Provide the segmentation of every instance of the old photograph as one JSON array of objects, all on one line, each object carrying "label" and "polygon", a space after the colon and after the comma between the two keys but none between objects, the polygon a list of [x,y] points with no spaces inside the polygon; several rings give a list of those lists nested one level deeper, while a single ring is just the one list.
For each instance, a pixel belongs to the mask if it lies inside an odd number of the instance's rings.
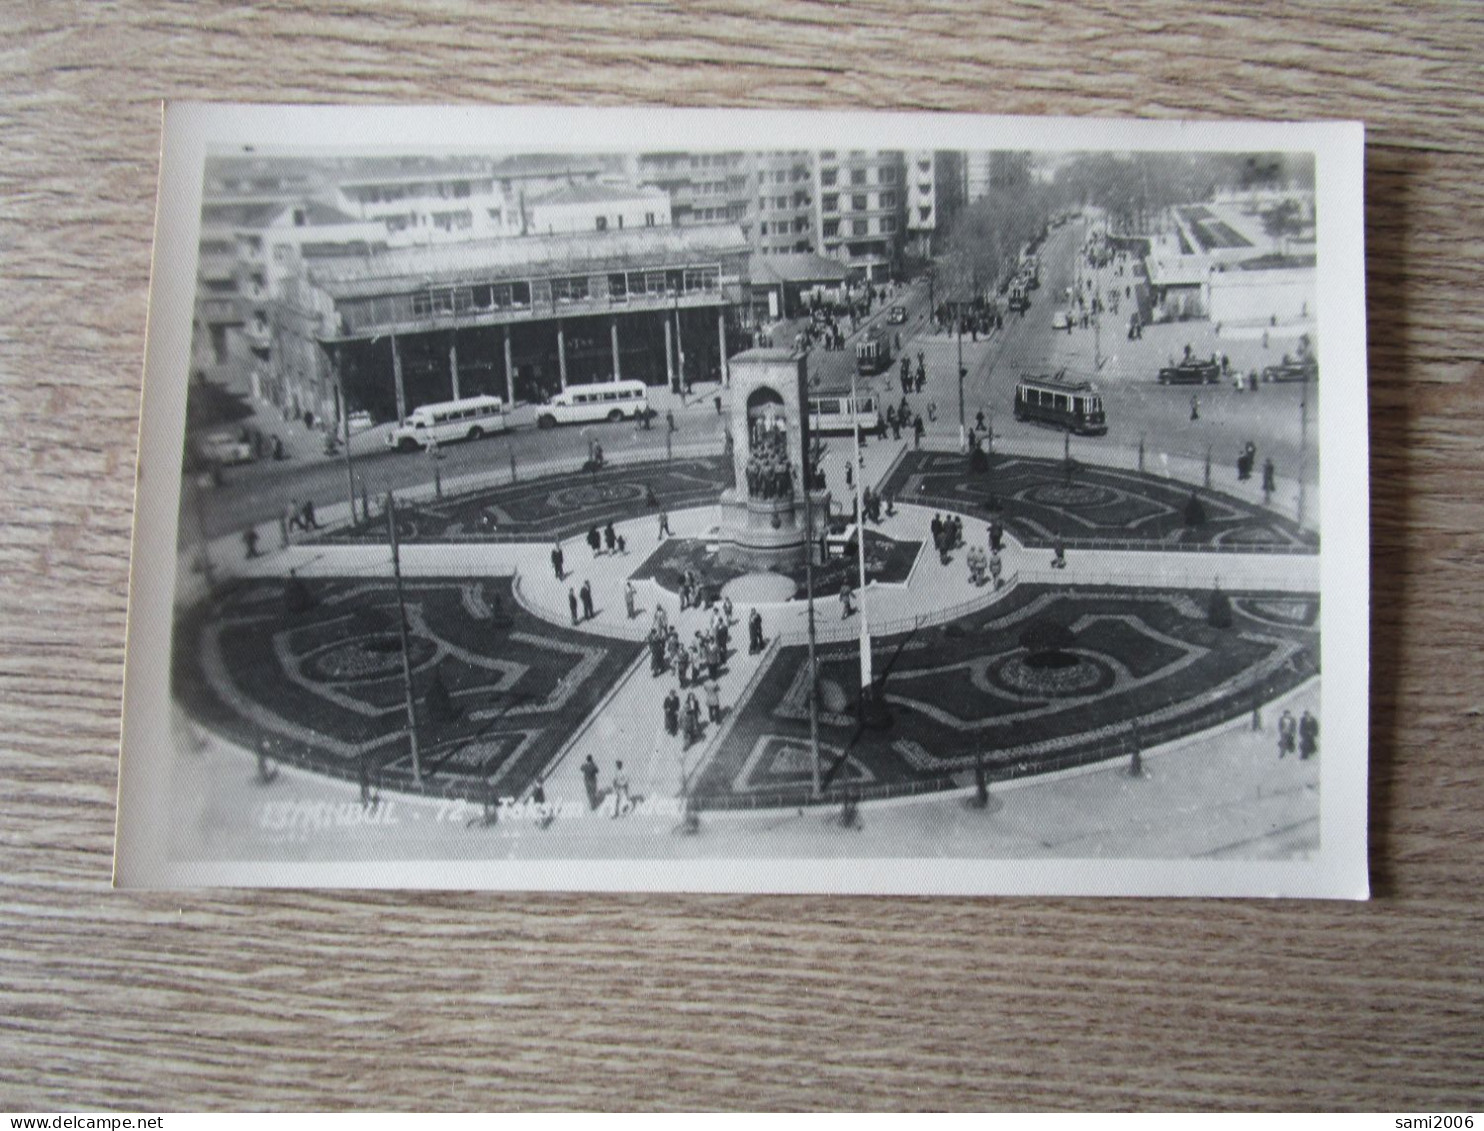
[{"label": "old photograph", "polygon": [[554,889],[1366,896],[1367,496],[1361,129],[1347,124],[1141,123],[899,115],[644,111],[417,110],[180,106],[167,110],[146,372],[127,666],[117,879],[130,887],[238,884]]}]

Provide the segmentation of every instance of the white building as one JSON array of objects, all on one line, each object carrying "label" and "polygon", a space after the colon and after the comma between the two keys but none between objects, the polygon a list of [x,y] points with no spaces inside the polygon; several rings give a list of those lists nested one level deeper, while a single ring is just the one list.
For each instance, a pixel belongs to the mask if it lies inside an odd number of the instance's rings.
[{"label": "white building", "polygon": [[672,223],[671,196],[661,189],[653,186],[638,187],[600,182],[565,184],[526,202],[527,229],[530,234],[547,235],[599,231],[669,227]]}]

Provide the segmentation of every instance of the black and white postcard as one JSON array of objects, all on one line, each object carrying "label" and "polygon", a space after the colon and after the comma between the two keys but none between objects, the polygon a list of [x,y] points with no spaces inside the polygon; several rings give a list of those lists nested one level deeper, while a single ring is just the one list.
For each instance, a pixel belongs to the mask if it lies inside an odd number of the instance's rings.
[{"label": "black and white postcard", "polygon": [[1368,640],[1367,394],[1360,126],[728,111],[183,106],[167,107],[145,375],[128,642],[116,881],[123,886],[349,886],[572,890],[1365,897]]}]

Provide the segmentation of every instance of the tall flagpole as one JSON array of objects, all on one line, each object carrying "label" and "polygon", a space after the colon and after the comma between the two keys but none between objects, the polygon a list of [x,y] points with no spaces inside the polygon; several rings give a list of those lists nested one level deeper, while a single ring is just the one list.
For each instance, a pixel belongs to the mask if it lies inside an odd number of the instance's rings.
[{"label": "tall flagpole", "polygon": [[807,400],[802,400],[805,407],[800,423],[801,453],[804,465],[802,474],[805,506],[806,544],[805,560],[808,642],[809,694],[808,698],[812,786],[811,797],[818,800],[821,792],[822,780],[818,725],[818,678],[813,561],[815,546],[812,491],[815,474],[814,458],[812,450],[813,439],[808,430]]},{"label": "tall flagpole", "polygon": [[863,468],[860,457],[860,441],[861,431],[856,382],[856,371],[851,369],[851,411],[853,423],[853,449],[856,515],[856,535],[858,543],[860,635],[861,685],[863,700],[873,687],[870,641],[866,602],[866,575],[864,549],[865,519],[862,492]]}]

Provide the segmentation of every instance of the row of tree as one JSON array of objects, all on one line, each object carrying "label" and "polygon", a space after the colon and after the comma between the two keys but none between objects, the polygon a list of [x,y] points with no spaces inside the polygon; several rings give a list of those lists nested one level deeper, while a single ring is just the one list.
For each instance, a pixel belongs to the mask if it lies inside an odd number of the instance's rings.
[{"label": "row of tree", "polygon": [[1313,189],[1314,168],[1311,154],[1271,153],[1110,152],[1078,153],[1051,162],[1029,152],[992,152],[987,195],[962,207],[950,224],[939,269],[944,295],[980,293],[1015,270],[1023,248],[1044,236],[1055,217],[1087,208],[1102,210],[1114,232],[1146,233],[1165,208],[1211,200],[1218,190]]}]

